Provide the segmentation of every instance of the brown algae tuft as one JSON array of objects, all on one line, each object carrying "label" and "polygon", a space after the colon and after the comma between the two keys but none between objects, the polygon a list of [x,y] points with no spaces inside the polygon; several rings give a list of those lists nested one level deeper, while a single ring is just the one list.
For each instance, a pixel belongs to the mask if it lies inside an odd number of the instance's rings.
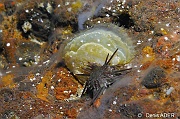
[{"label": "brown algae tuft", "polygon": [[64,49],[64,59],[67,66],[74,74],[79,74],[84,73],[84,69],[86,69],[89,64],[95,64],[101,66],[103,65],[106,58],[107,54],[112,55],[115,50],[118,49],[118,50],[113,59],[111,60],[110,65],[122,65],[127,63],[131,61],[135,53],[133,44],[131,38],[129,38],[124,28],[122,28],[112,24],[99,24],[88,30],[82,32],[72,39],[67,43]]}]

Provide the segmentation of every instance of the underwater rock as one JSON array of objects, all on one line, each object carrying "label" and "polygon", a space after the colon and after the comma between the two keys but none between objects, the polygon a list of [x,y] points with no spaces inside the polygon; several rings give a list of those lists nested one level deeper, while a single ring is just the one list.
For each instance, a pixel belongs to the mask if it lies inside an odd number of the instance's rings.
[{"label": "underwater rock", "polygon": [[4,4],[6,11],[6,15],[10,16],[15,12],[16,8],[15,3],[12,1],[5,1]]},{"label": "underwater rock", "polygon": [[8,102],[12,101],[12,99],[13,101],[15,96],[12,90],[10,89],[2,89],[1,91],[0,89],[0,93],[1,97],[0,97],[2,100],[0,101]]},{"label": "underwater rock", "polygon": [[[0,69],[3,69],[7,67],[8,65],[6,58],[2,55],[0,55]],[[1,49],[0,47],[0,51],[1,53]]]},{"label": "underwater rock", "polygon": [[5,110],[4,112],[0,117],[2,119],[20,119],[16,114],[16,113],[10,110]]},{"label": "underwater rock", "polygon": [[21,91],[32,91],[30,90],[34,87],[32,85],[34,84],[31,82],[20,82],[19,85],[18,89]]},{"label": "underwater rock", "polygon": [[32,42],[22,42],[22,44],[21,42],[17,48],[16,53],[15,51],[16,61],[17,62],[21,65],[23,66],[27,66],[31,65],[36,62],[38,62],[38,56],[40,52],[40,47],[41,49],[40,45]]},{"label": "underwater rock", "polygon": [[0,14],[0,23],[3,23],[1,22],[5,19],[3,19],[3,15],[1,14]]},{"label": "underwater rock", "polygon": [[28,37],[33,36],[37,37],[37,40],[42,41],[47,41],[49,36],[54,28],[54,25],[52,21],[51,23],[52,14],[53,13],[51,13],[53,9],[54,3],[52,3],[46,2],[48,3],[43,2],[38,4],[34,3],[34,6],[32,3],[32,6],[30,5],[25,4],[26,7],[17,11],[18,21],[18,28],[22,31],[23,35],[23,36]]},{"label": "underwater rock", "polygon": [[[91,6],[89,9],[82,12],[79,14],[78,15],[78,28],[79,30],[83,30],[83,28],[84,30],[83,25],[85,22],[87,20],[95,15],[96,16],[101,9],[106,5],[110,3],[109,2],[108,0],[96,0],[95,2],[91,3],[92,4],[88,6]],[[87,7],[85,8],[87,9]]]},{"label": "underwater rock", "polygon": [[155,67],[151,69],[145,77],[144,77],[142,82],[141,83],[147,88],[156,88],[161,86],[162,80],[162,79],[166,77],[165,71],[163,69],[159,67]]},{"label": "underwater rock", "polygon": [[[1,27],[0,28],[0,49],[3,49],[3,41],[2,43],[3,37],[3,31]],[[1,22],[1,14],[0,16],[0,24]]]},{"label": "underwater rock", "polygon": [[134,103],[130,104],[132,103],[128,104],[125,104],[121,105],[119,109],[120,113],[121,113],[125,116],[131,118],[138,118],[138,114],[140,113],[141,115],[142,109],[140,106],[140,105]]},{"label": "underwater rock", "polygon": [[111,24],[101,24],[96,26],[95,26],[91,29],[85,31],[79,34],[66,44],[63,55],[65,62],[68,68],[75,74],[79,74],[84,73],[84,70],[91,64],[95,64],[101,66],[104,64],[107,54],[112,55],[114,51],[118,48],[118,50],[113,59],[111,60],[110,65],[120,65],[125,64],[131,61],[135,53],[133,45],[131,40],[128,36],[124,29],[115,25]]}]

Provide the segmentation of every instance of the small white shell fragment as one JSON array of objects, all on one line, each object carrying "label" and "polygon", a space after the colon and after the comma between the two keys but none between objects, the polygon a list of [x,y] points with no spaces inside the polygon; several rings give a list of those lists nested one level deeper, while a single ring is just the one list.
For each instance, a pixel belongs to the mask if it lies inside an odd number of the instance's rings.
[{"label": "small white shell fragment", "polygon": [[174,89],[175,88],[171,87],[166,91],[166,95],[170,95],[171,93]]},{"label": "small white shell fragment", "polygon": [[48,13],[52,13],[53,9],[50,3],[49,4],[48,2],[47,7],[46,9]]},{"label": "small white shell fragment", "polygon": [[29,31],[32,27],[31,23],[27,21],[23,23],[25,24],[22,25],[22,30],[23,28],[24,33],[28,33],[26,32]]}]

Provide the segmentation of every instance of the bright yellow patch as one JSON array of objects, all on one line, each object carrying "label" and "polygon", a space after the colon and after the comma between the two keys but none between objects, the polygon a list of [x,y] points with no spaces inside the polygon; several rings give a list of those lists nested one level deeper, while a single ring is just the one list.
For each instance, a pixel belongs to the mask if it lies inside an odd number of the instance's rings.
[{"label": "bright yellow patch", "polygon": [[82,6],[82,2],[80,0],[76,1],[75,3],[73,3],[71,7],[72,7],[72,11],[73,11],[77,12]]},{"label": "bright yellow patch", "polygon": [[13,81],[14,75],[12,74],[8,74],[2,77],[2,86],[5,87],[9,86],[9,88],[11,88],[15,87],[15,83]]},{"label": "bright yellow patch", "polygon": [[144,57],[143,62],[152,61],[155,59],[155,54],[152,47],[148,46],[147,45],[144,49],[143,47],[143,59]]},{"label": "bright yellow patch", "polygon": [[36,86],[37,90],[37,97],[45,101],[48,101],[47,97],[49,96],[48,91],[51,84],[51,81],[53,77],[53,72],[49,71],[47,71],[42,79],[42,82]]}]

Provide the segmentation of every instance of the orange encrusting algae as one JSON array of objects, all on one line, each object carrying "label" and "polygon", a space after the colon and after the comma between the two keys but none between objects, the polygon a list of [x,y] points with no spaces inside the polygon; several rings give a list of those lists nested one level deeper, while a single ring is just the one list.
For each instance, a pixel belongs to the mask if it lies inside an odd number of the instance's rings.
[{"label": "orange encrusting algae", "polygon": [[55,87],[55,95],[56,99],[61,100],[69,99],[72,96],[70,95],[75,95],[77,92],[78,88],[80,88],[78,83],[70,73],[69,71],[68,73],[68,70],[64,68],[59,68],[57,72],[57,74],[55,78],[56,78],[57,82],[57,83]]},{"label": "orange encrusting algae", "polygon": [[4,5],[3,3],[0,3],[0,12],[5,10]]},{"label": "orange encrusting algae", "polygon": [[48,91],[51,84],[51,82],[53,78],[53,72],[49,71],[47,71],[43,77],[41,82],[39,82],[41,83],[36,86],[37,90],[37,98],[39,98],[45,101],[50,101],[48,100],[49,92],[50,91]]},{"label": "orange encrusting algae", "polygon": [[154,60],[155,58],[155,54],[152,47],[148,46],[147,46],[145,47],[144,47],[142,51],[143,57],[143,62],[145,63],[146,62],[150,62]]},{"label": "orange encrusting algae", "polygon": [[2,77],[0,87],[5,87],[14,88],[16,85],[13,80],[14,76],[14,74],[8,74]]},{"label": "orange encrusting algae", "polygon": [[75,118],[74,119],[76,118],[78,113],[77,114],[77,109],[73,108],[70,109],[66,111],[66,116],[67,114],[68,118],[73,118],[71,119]]},{"label": "orange encrusting algae", "polygon": [[15,55],[15,53],[19,43],[22,42],[28,42],[26,38],[23,38],[22,34],[21,33],[21,32],[16,29],[17,25],[17,20],[15,16],[10,16],[8,17],[4,17],[4,21],[2,23],[3,37],[2,42],[4,50],[4,55],[5,55],[7,60],[9,64],[9,67],[18,66]]},{"label": "orange encrusting algae", "polygon": [[[157,1],[151,0],[138,2],[126,1],[124,2],[116,0],[109,4],[108,0],[59,0],[55,1],[49,0],[45,1],[41,0],[9,0],[0,0],[0,53],[0,65],[6,63],[0,71],[0,118],[6,117],[13,118],[51,118],[55,119],[66,118],[88,118],[92,117],[97,118],[136,118],[138,114],[142,113],[143,119],[146,113],[154,114],[155,112],[162,113],[166,112],[175,114],[175,118],[180,117],[179,98],[180,90],[179,92],[180,60],[180,35],[178,18],[179,14],[179,8],[180,2],[164,0]],[[76,37],[78,26],[78,15],[87,16],[87,12],[91,12],[90,18],[81,22],[84,29],[100,23],[103,24],[117,23],[118,26],[125,26],[124,32],[128,31],[128,36],[132,36],[133,46],[132,51],[137,50],[140,54],[133,53],[135,56],[130,64],[125,65],[134,69],[128,74],[123,75],[123,79],[131,78],[132,82],[126,86],[116,85],[110,89],[106,90],[105,94],[96,100],[93,105],[89,106],[90,99],[86,97],[82,97],[78,96],[77,100],[69,101],[74,98],[82,87],[75,79],[71,73],[64,67],[58,64],[61,61],[59,53],[62,41],[68,41],[72,37]],[[161,85],[152,89],[148,89],[140,83],[144,76],[148,75],[148,70],[156,66],[162,68],[165,73],[166,77],[162,79]],[[44,30],[46,23],[50,24],[51,34],[45,42],[43,38],[35,37],[30,37],[32,32],[36,32],[36,29],[30,29],[27,34],[23,32],[22,26],[26,21],[30,21],[29,16],[34,21],[31,25],[35,24],[39,21],[43,20],[40,30]],[[28,61],[22,51],[21,44],[28,44],[30,41],[32,45],[39,43],[38,48],[41,52],[36,53],[25,46],[27,50]],[[127,23],[129,23],[128,28],[121,22],[128,17]],[[24,62],[31,62],[32,59],[33,64],[24,66]],[[143,42],[137,45],[134,44],[139,40]],[[31,54],[34,54],[40,58],[34,58]],[[3,63],[1,57],[4,57],[5,61]],[[38,40],[39,42],[33,42],[34,39]],[[107,46],[112,48],[112,45],[107,44]],[[76,61],[83,58],[78,57]],[[39,24],[35,27],[39,29]],[[38,35],[43,36],[44,33]],[[48,18],[43,19],[44,16]],[[56,63],[52,63],[54,60]],[[89,113],[83,113],[87,111]],[[95,10],[99,13],[94,12]],[[103,6],[101,10],[101,5]],[[120,17],[125,15],[125,17]],[[31,32],[29,36],[29,31]]]}]

